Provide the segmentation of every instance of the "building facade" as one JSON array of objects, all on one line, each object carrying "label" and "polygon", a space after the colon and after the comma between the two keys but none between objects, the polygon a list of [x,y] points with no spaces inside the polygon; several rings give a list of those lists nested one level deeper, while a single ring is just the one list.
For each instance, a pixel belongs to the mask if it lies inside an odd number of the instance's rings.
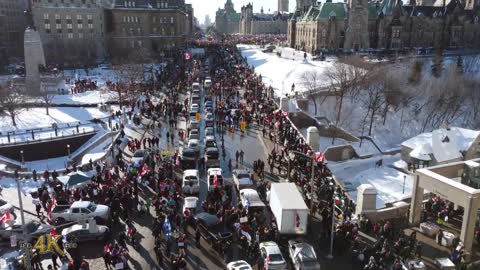
[{"label": "building facade", "polygon": [[172,50],[178,48],[183,48],[187,37],[193,33],[194,29],[194,23],[193,8],[189,5],[185,5],[184,0],[166,0],[162,1],[138,0],[130,0],[128,1],[117,1],[114,7],[109,12],[109,19],[111,22],[108,31],[109,51],[112,56],[124,56],[135,50],[144,49],[154,54]]},{"label": "building facade", "polygon": [[239,27],[239,33],[244,35],[255,34],[287,34],[288,19],[288,15],[278,12],[275,14],[264,14],[262,9],[261,13],[257,14],[253,14],[253,5],[250,3],[241,8],[241,17]]},{"label": "building facade", "polygon": [[5,24],[6,16],[0,14],[0,70],[1,72],[4,67],[4,66],[8,64],[7,48],[6,46],[7,42],[6,37],[6,29],[5,31],[6,22]]},{"label": "building facade", "polygon": [[445,0],[413,0],[403,6],[401,1],[393,0],[386,0],[375,2],[368,2],[364,0],[350,0],[346,3],[333,3],[329,1],[322,4],[312,4],[308,7],[300,0],[298,0],[295,13],[289,18],[287,39],[290,47],[316,54],[322,51],[343,51],[347,52],[373,49],[394,51],[406,49],[423,48],[453,48],[457,47],[470,48],[480,48],[479,0]]},{"label": "building facade", "polygon": [[13,57],[23,57],[23,37],[26,25],[26,22],[24,14],[25,8],[25,2],[18,0],[0,0],[0,16],[4,18],[0,19],[3,21],[3,37],[5,44],[6,51],[8,56]]},{"label": "building facade", "polygon": [[215,22],[215,26],[216,30],[220,33],[231,34],[239,33],[239,29],[240,21],[241,14],[236,12],[233,4],[231,0],[227,0],[225,4],[223,9],[218,9],[216,13]]},{"label": "building facade", "polygon": [[34,24],[41,37],[45,53],[45,58],[48,60],[47,65],[55,63],[55,64],[71,66],[85,66],[94,64],[96,60],[106,56],[106,51],[105,49],[106,27],[104,7],[104,2],[100,0],[33,0],[33,4],[32,8]]}]

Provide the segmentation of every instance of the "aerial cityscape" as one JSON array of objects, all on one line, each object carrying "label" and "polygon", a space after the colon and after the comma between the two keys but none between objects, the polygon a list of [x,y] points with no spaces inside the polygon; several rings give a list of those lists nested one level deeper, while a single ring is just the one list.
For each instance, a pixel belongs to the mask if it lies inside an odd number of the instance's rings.
[{"label": "aerial cityscape", "polygon": [[237,270],[423,270],[432,269],[449,270],[480,269],[480,0],[261,0],[0,0],[0,270],[174,269]]}]

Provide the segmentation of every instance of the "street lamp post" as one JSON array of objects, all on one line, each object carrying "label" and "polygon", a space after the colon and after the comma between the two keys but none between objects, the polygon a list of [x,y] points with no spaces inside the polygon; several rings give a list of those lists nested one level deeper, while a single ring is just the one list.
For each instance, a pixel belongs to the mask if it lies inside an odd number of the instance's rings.
[{"label": "street lamp post", "polygon": [[68,159],[72,158],[71,157],[70,146],[71,145],[67,144],[67,147]]},{"label": "street lamp post", "polygon": [[31,249],[29,245],[30,244],[27,240],[27,230],[25,220],[23,205],[23,203],[21,195],[21,191],[20,182],[18,178],[19,177],[16,177],[17,187],[18,196],[19,200],[20,211],[22,224],[22,231],[24,243],[25,255],[25,259],[24,264],[25,268],[29,270],[32,269],[31,262]]},{"label": "street lamp post", "polygon": [[405,191],[406,177],[408,176],[404,175],[403,189],[402,193],[403,195]]},{"label": "street lamp post", "polygon": [[25,163],[24,154],[24,151],[22,150],[20,150],[21,159],[22,163],[22,167]]},{"label": "street lamp post", "polygon": [[292,164],[291,164],[293,161],[295,157],[295,153],[291,152],[290,151],[288,158],[289,156],[288,163],[288,172],[287,179],[290,183],[291,170]]}]

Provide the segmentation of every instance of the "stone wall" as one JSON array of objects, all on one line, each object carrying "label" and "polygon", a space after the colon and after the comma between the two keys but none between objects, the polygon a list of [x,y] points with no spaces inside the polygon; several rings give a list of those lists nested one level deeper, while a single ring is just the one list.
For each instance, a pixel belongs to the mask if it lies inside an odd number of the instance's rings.
[{"label": "stone wall", "polygon": [[95,135],[95,132],[88,133],[67,137],[60,138],[51,140],[32,143],[26,143],[4,146],[0,146],[0,155],[22,162],[20,151],[23,149],[25,161],[29,161],[42,160],[64,156],[68,156],[67,145],[70,145],[70,153],[72,153],[84,144]]}]

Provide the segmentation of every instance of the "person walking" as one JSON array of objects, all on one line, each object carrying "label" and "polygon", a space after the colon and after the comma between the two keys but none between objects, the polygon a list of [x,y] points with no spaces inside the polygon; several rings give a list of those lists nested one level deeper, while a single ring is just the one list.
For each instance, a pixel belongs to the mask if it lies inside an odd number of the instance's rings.
[{"label": "person walking", "polygon": [[242,149],[240,152],[240,161],[242,165],[244,161],[244,152]]}]

